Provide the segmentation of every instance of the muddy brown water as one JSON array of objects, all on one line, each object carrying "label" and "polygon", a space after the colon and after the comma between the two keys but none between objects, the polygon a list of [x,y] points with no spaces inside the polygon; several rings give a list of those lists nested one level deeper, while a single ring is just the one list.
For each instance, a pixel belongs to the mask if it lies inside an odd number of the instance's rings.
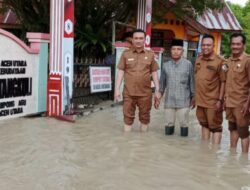
[{"label": "muddy brown water", "polygon": [[135,121],[134,130],[127,134],[122,131],[122,106],[108,108],[79,119],[73,124],[56,120],[52,118],[21,118],[12,120],[0,121],[0,190],[7,190],[169,190],[246,190],[250,190],[250,160],[247,155],[241,155],[239,146],[236,152],[230,151],[229,146],[229,135],[225,121],[222,142],[220,147],[214,147],[210,143],[200,142],[200,128],[192,110],[190,118],[190,134],[188,138],[180,138],[178,129],[174,136],[165,136],[163,127],[164,123],[164,112],[162,108],[158,111],[153,110],[149,133],[139,133],[138,121]]}]

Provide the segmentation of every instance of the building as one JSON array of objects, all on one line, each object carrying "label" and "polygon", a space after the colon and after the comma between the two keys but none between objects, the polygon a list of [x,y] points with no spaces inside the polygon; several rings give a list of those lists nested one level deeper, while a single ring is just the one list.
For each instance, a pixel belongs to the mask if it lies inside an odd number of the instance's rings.
[{"label": "building", "polygon": [[[147,17],[148,19],[151,10],[153,18],[155,12],[152,12],[152,0],[138,0],[138,10],[137,27],[144,28],[147,34],[150,39],[150,47],[163,47],[165,50],[164,56],[169,56],[170,43],[173,38],[179,38],[184,40],[184,50],[185,48],[184,56],[190,60],[194,61],[199,51],[199,40],[203,34],[212,34],[215,38],[215,52],[220,54],[222,34],[224,32],[238,32],[243,30],[240,25],[227,3],[226,3],[222,10],[219,11],[215,10],[209,10],[205,12],[201,17],[195,18],[185,16],[182,20],[178,19],[171,11],[172,10],[168,11],[167,10],[162,23],[153,23],[148,22]],[[172,0],[173,5],[176,2]]]},{"label": "building", "polygon": [[[0,14],[0,28],[7,30],[10,29],[18,29],[20,28],[20,24],[18,23],[16,15],[15,15],[11,9],[8,10],[4,13]],[[0,0],[0,8],[2,8],[2,1]]]}]

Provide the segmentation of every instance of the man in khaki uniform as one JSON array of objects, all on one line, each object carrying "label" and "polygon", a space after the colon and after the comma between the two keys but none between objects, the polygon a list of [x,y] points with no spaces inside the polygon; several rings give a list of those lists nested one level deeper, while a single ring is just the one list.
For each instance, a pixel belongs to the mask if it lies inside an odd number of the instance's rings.
[{"label": "man in khaki uniform", "polygon": [[202,140],[210,140],[210,135],[212,132],[212,144],[220,144],[221,140],[222,128],[222,110],[224,93],[226,76],[226,72],[222,68],[224,60],[214,53],[214,37],[210,35],[204,35],[202,39],[201,50],[202,48],[202,54],[197,59],[195,63],[195,91],[196,89],[195,98],[195,102],[197,106],[196,115],[199,122],[202,128]]},{"label": "man in khaki uniform", "polygon": [[156,97],[159,98],[159,81],[157,73],[158,65],[154,58],[154,52],[144,49],[145,35],[145,31],[138,29],[133,32],[132,38],[132,42],[133,46],[129,49],[124,51],[121,57],[120,62],[118,66],[118,72],[117,81],[115,89],[115,100],[120,101],[120,96],[119,89],[124,77],[124,82],[123,99],[124,103],[123,107],[124,121],[124,131],[131,131],[132,125],[134,121],[135,115],[136,105],[139,109],[139,119],[141,123],[141,131],[147,131],[150,120],[150,113],[152,102],[151,75],[155,84],[156,92]]},{"label": "man in khaki uniform", "polygon": [[249,91],[250,89],[250,56],[244,53],[245,48],[246,38],[243,34],[239,33],[235,33],[230,36],[231,57],[228,59],[227,66],[228,69],[227,74],[226,90],[225,99],[226,112],[230,133],[230,142],[231,148],[236,148],[237,146],[238,139],[241,138],[241,145],[243,153],[248,153],[249,147],[249,114],[248,109],[249,111],[250,95]]}]

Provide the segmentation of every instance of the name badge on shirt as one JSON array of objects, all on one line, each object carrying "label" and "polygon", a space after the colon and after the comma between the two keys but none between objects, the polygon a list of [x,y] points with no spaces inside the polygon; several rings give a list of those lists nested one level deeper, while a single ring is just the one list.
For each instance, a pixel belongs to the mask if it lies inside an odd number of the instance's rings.
[{"label": "name badge on shirt", "polygon": [[134,58],[128,58],[128,61],[134,61]]},{"label": "name badge on shirt", "polygon": [[223,64],[222,66],[222,70],[225,72],[227,72],[229,68],[227,64]]}]

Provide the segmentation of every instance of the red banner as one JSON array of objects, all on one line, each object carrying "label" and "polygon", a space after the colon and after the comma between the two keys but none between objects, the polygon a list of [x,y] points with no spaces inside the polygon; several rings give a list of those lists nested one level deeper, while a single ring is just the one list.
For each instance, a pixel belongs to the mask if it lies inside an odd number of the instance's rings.
[{"label": "red banner", "polygon": [[65,2],[65,7],[64,12],[65,10],[64,19],[64,37],[67,38],[73,38],[74,36],[74,25],[73,27],[74,23],[74,0],[64,0]]},{"label": "red banner", "polygon": [[146,35],[145,48],[150,48],[151,44],[150,41],[151,43],[151,36],[152,20],[152,0],[146,0],[146,12],[145,16],[146,22]]}]

